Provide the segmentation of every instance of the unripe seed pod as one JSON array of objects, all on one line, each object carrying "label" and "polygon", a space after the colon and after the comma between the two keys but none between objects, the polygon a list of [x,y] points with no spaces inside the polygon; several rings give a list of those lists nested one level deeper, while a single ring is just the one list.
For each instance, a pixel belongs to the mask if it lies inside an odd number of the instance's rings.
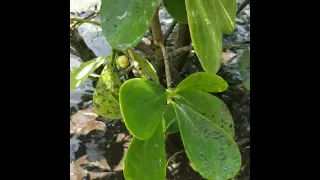
[{"label": "unripe seed pod", "polygon": [[116,61],[116,64],[120,67],[124,69],[128,67],[130,63],[130,61],[129,61],[127,56],[123,55],[121,56],[119,56]]}]

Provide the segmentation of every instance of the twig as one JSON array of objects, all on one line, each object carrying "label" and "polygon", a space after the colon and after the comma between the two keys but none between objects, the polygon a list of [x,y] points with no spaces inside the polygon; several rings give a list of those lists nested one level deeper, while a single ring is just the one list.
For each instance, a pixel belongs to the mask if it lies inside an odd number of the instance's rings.
[{"label": "twig", "polygon": [[75,22],[88,23],[100,26],[101,24],[98,22],[85,19],[74,18],[70,18],[71,21]]},{"label": "twig", "polygon": [[246,144],[250,143],[250,138],[245,138],[239,141],[237,141],[237,145],[239,146],[242,146]]},{"label": "twig", "polygon": [[164,64],[162,51],[160,47],[160,44],[162,44],[163,40],[160,22],[159,19],[159,10],[160,6],[158,6],[155,11],[152,19],[150,22],[150,30],[152,34],[152,41],[155,46],[155,53],[156,57],[155,66],[156,71],[159,78],[160,84],[165,87],[166,85],[164,81],[164,74],[165,76],[164,68]]},{"label": "twig", "polygon": [[170,157],[167,162],[166,167],[168,167],[170,161],[177,155],[185,152],[186,151],[181,151],[177,152]]},{"label": "twig", "polygon": [[[78,21],[76,22],[70,26],[70,37],[72,35],[73,31],[79,27],[79,26],[83,23]],[[99,16],[99,12],[95,12],[91,14],[84,18],[82,19],[86,20],[89,20],[97,16],[98,14]]]},{"label": "twig", "polygon": [[159,45],[161,49],[164,59],[165,70],[166,78],[167,88],[171,88],[172,84],[171,74],[170,70],[170,66],[169,57],[167,52],[163,44],[161,42]]},{"label": "twig", "polygon": [[177,23],[178,22],[174,20],[170,25],[167,31],[165,32],[164,37],[164,46],[166,43],[168,38],[172,32],[175,27]]},{"label": "twig", "polygon": [[90,73],[89,78],[100,78],[100,75],[95,74],[91,74]]},{"label": "twig", "polygon": [[240,5],[237,11],[236,15],[238,15],[250,2],[250,0],[246,0],[241,4]]},{"label": "twig", "polygon": [[193,46],[191,45],[189,46],[187,46],[179,48],[175,50],[174,50],[167,55],[171,58],[179,55],[190,51],[193,50]]},{"label": "twig", "polygon": [[[135,68],[140,76],[143,78],[148,79],[143,73],[140,68],[136,67]],[[131,59],[135,62],[136,62],[136,60],[132,51],[132,49],[128,49],[128,52]],[[127,67],[130,68],[130,67],[131,66]],[[131,71],[133,69],[132,67]],[[132,64],[134,64],[133,62]]]}]

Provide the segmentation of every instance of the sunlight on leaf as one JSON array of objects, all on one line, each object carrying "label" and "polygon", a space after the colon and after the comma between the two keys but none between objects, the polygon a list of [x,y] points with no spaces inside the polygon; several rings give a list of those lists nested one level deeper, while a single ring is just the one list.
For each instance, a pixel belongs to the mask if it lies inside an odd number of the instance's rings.
[{"label": "sunlight on leaf", "polygon": [[155,10],[160,2],[160,0],[106,0],[102,0],[102,7],[100,12],[101,22],[102,31],[105,38],[112,47],[118,50],[124,51],[128,49],[134,47],[141,41],[142,37],[148,28],[149,22],[153,17]]},{"label": "sunlight on leaf", "polygon": [[228,86],[227,82],[223,80],[220,76],[211,74],[206,72],[200,72],[189,75],[189,76],[177,85],[176,91],[187,90],[197,90],[207,92],[221,92],[225,91],[228,87]]},{"label": "sunlight on leaf", "polygon": [[164,112],[166,99],[165,89],[161,86],[151,81],[139,78],[135,78],[127,81],[121,86],[120,93],[120,105],[123,118],[127,128],[133,136],[141,140],[145,140],[151,137],[156,129],[159,123],[161,123],[162,117],[162,113]]},{"label": "sunlight on leaf", "polygon": [[70,92],[74,90],[75,89],[87,79],[90,74],[94,71],[110,57],[108,56],[103,56],[105,57],[100,57],[83,63],[79,65],[76,69],[73,69],[70,73]]},{"label": "sunlight on leaf", "polygon": [[119,91],[121,84],[119,73],[119,72],[116,66],[117,65],[112,62],[108,62],[108,63],[105,67],[94,91],[94,95],[93,100],[94,104],[94,108],[97,113],[102,116],[112,120],[115,119],[119,119],[121,118],[121,114],[120,107],[118,102],[119,96]]}]

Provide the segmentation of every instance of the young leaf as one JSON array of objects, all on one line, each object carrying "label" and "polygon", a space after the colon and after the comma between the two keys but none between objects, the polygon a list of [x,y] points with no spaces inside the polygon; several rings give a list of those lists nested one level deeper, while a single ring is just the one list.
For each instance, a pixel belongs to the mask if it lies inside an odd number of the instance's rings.
[{"label": "young leaf", "polygon": [[117,68],[114,62],[108,62],[108,63],[103,70],[100,78],[98,82],[94,91],[93,103],[95,111],[100,115],[109,119],[120,119],[121,117],[121,113],[119,103],[118,104],[119,98],[119,91],[121,84],[119,73]]},{"label": "young leaf", "polygon": [[225,91],[228,87],[228,86],[227,82],[223,80],[220,76],[211,74],[206,72],[200,72],[189,75],[189,76],[177,85],[176,91],[187,90],[192,90],[208,92],[221,92]]},{"label": "young leaf", "polygon": [[74,90],[76,88],[82,83],[83,83],[88,76],[103,63],[110,57],[108,56],[104,56],[106,57],[100,57],[83,63],[75,69],[71,71],[70,72],[70,92]]},{"label": "young leaf", "polygon": [[179,132],[179,127],[175,112],[174,108],[172,104],[168,104],[166,107],[165,111],[162,118],[162,122],[163,132],[167,134],[171,134],[174,133]]},{"label": "young leaf", "polygon": [[180,132],[186,153],[189,159],[192,163],[194,168],[204,177],[211,180],[224,180],[229,179],[233,177],[239,172],[241,165],[241,155],[237,145],[228,133],[221,128],[214,124],[209,120],[189,107],[178,100],[177,99],[175,106],[174,105],[179,124]]},{"label": "young leaf", "polygon": [[239,61],[240,63],[240,65],[239,70],[242,76],[243,80],[243,84],[246,89],[250,91],[250,52],[248,48],[241,56]]},{"label": "young leaf", "polygon": [[151,63],[149,63],[149,61],[145,59],[141,56],[133,51],[132,51],[134,55],[136,61],[137,61],[139,68],[140,66],[140,70],[142,70],[145,74],[147,76],[153,81],[158,83],[159,85],[159,79],[155,70]]},{"label": "young leaf", "polygon": [[218,98],[210,94],[204,92],[198,91],[189,91],[185,90],[187,91],[181,91],[176,94],[180,95],[179,100],[179,101],[191,108],[198,113],[202,115],[213,122],[216,125],[222,128],[232,136],[230,137],[234,137],[234,122],[231,114],[227,106]]},{"label": "young leaf", "polygon": [[187,13],[185,4],[185,0],[163,0],[164,7],[165,7],[168,12],[175,20],[181,24],[187,24],[188,22],[187,17]]},{"label": "young leaf", "polygon": [[102,7],[100,12],[102,32],[109,44],[115,49],[123,51],[136,46],[140,41],[143,35],[148,28],[149,22],[153,17],[153,15],[160,1],[161,0],[106,0],[102,0]]},{"label": "young leaf", "polygon": [[165,152],[164,139],[162,131],[161,124],[159,124],[154,134],[149,139],[145,140],[140,140],[134,137],[131,142],[125,157],[124,168],[124,175],[126,180],[164,180],[166,175],[166,156]]},{"label": "young leaf", "polygon": [[222,54],[222,32],[228,33],[233,31],[234,27],[235,16],[234,14],[236,10],[232,3],[235,3],[235,0],[185,0],[187,12],[188,20],[191,36],[195,51],[204,70],[209,73],[216,74],[220,67],[221,58]]},{"label": "young leaf", "polygon": [[162,119],[162,115],[165,109],[166,96],[165,89],[159,85],[151,81],[139,78],[135,78],[127,81],[121,86],[120,93],[120,104],[121,110],[126,126],[132,135],[141,140],[145,140],[151,137],[156,129],[157,126]]}]

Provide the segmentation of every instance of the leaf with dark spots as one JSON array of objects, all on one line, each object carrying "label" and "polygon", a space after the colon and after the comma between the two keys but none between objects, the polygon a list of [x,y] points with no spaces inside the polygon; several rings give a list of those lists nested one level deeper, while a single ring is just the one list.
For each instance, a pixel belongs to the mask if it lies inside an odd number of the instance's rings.
[{"label": "leaf with dark spots", "polygon": [[122,118],[120,108],[118,101],[119,97],[119,88],[114,88],[116,87],[120,87],[121,83],[119,74],[118,70],[116,66],[113,62],[109,62],[105,67],[102,72],[100,79],[99,79],[96,87],[94,93],[93,102],[94,100],[94,108],[98,114],[104,117],[112,120],[114,119],[118,119]]},{"label": "leaf with dark spots", "polygon": [[141,41],[142,37],[148,28],[149,22],[153,17],[155,10],[160,2],[160,0],[151,0],[147,1],[139,0],[102,0],[102,7],[100,11],[101,23],[102,31],[105,38],[111,46],[115,49],[123,51],[134,47]]},{"label": "leaf with dark spots", "polygon": [[124,165],[124,175],[126,180],[164,180],[166,175],[166,158],[164,140],[162,129],[162,125],[160,123],[156,129],[156,130],[150,138],[146,140],[140,140],[134,137],[130,145],[126,154]]},{"label": "leaf with dark spots", "polygon": [[229,111],[226,105],[218,98],[208,93],[203,92],[199,91],[190,91],[184,90],[186,91],[181,91],[177,93],[180,97],[179,96],[179,101],[180,101],[192,108],[192,109],[205,117],[211,121],[218,126],[222,128],[228,132],[233,138],[234,134],[234,122],[230,112]]},{"label": "leaf with dark spots", "polygon": [[224,130],[213,123],[208,119],[192,109],[181,101],[177,100],[174,106],[179,125],[180,132],[186,153],[194,168],[197,171],[206,179],[219,180],[224,180],[232,178],[239,172],[241,165],[241,155],[236,143],[228,133]]}]

